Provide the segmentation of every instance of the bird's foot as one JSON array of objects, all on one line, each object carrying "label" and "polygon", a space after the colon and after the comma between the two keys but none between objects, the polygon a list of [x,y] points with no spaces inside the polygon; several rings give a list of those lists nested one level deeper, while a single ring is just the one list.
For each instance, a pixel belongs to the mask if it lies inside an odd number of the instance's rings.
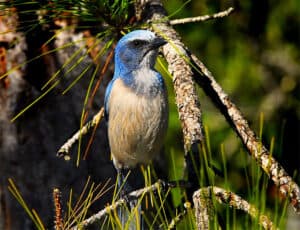
[{"label": "bird's foot", "polygon": [[163,191],[167,191],[170,188],[177,188],[175,187],[182,188],[187,188],[191,187],[191,183],[189,181],[183,180],[171,181],[161,180],[160,178],[159,182],[161,183],[163,190]]}]

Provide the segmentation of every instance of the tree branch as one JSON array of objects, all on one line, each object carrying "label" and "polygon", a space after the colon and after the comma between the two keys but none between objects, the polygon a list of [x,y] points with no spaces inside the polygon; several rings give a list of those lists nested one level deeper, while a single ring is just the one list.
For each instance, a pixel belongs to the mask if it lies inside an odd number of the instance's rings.
[{"label": "tree branch", "polygon": [[[247,121],[243,116],[241,112],[216,81],[210,72],[199,59],[188,50],[180,41],[180,37],[168,23],[165,19],[166,13],[160,0],[148,0],[143,7],[145,16],[143,18],[148,19],[149,28],[151,23],[155,23],[155,28],[171,41],[163,47],[163,52],[169,66],[169,70],[174,78],[174,87],[176,94],[176,100],[179,112],[179,116],[182,124],[184,136],[185,151],[196,141],[202,142],[203,138],[201,120],[201,112],[199,108],[199,102],[196,97],[194,85],[194,80],[199,84],[221,112],[236,132],[247,150],[252,155],[259,165],[273,181],[283,196],[288,197],[296,212],[300,215],[300,190],[298,186],[279,163],[273,158],[267,149],[250,128]],[[191,73],[191,68],[188,64],[189,61],[194,68],[194,73]]]},{"label": "tree branch", "polygon": [[203,191],[203,190],[200,189],[194,193],[193,196],[193,200],[195,211],[196,225],[198,230],[209,230],[209,225],[210,221],[214,215],[213,214],[212,212],[214,211],[212,202],[212,198],[211,196],[207,196]]},{"label": "tree branch", "polygon": [[207,21],[212,19],[216,19],[225,17],[230,15],[234,10],[234,9],[235,8],[231,7],[226,10],[210,15],[204,15],[196,17],[192,17],[180,19],[175,19],[170,21],[170,24],[173,25],[183,24],[190,23],[200,22]]},{"label": "tree branch", "polygon": [[164,37],[173,42],[163,46],[163,54],[168,63],[168,69],[173,78],[173,83],[175,92],[176,102],[184,136],[184,146],[186,154],[190,149],[192,144],[197,143],[202,143],[204,139],[204,135],[202,129],[202,124],[200,104],[193,78],[193,72],[191,66],[183,59],[181,55],[187,55],[184,45],[181,41],[180,37],[174,29],[169,24],[167,20],[161,20],[166,18],[167,14],[163,7],[161,2],[156,0],[150,0],[146,1],[140,1],[145,5],[142,5],[143,12],[142,19],[151,23],[156,21],[154,30]]},{"label": "tree branch", "polygon": [[[198,145],[204,146],[204,136],[202,124],[202,116],[199,99],[196,90],[195,84],[193,78],[193,72],[191,67],[183,57],[187,55],[185,47],[176,31],[171,27],[167,18],[167,14],[160,0],[137,0],[136,3],[142,10],[142,15],[141,17],[148,26],[158,34],[165,38],[170,42],[163,46],[162,51],[165,58],[168,63],[168,69],[173,78],[173,84],[176,103],[183,133],[185,156],[185,170],[188,176],[188,179],[191,184],[191,187],[187,189],[188,197],[191,198],[192,194],[199,186],[199,174],[195,165],[200,165],[202,154],[199,154],[199,150]],[[155,25],[151,24],[155,21]]]},{"label": "tree branch", "polygon": [[85,124],[82,128],[75,133],[70,139],[68,139],[66,143],[64,143],[62,147],[58,150],[57,155],[59,157],[65,157],[63,158],[67,161],[71,159],[70,155],[69,153],[72,146],[84,135],[88,133],[91,129],[92,128],[99,124],[104,116],[104,107],[102,107],[98,113],[94,115],[93,119]]},{"label": "tree branch", "polygon": [[273,230],[278,229],[266,215],[260,214],[256,207],[250,204],[239,196],[231,192],[218,187],[212,186],[207,187],[199,189],[194,193],[193,198],[194,203],[195,207],[195,212],[197,228],[203,230],[209,229],[209,221],[212,216],[209,212],[213,211],[212,202],[213,197],[221,204],[228,204],[230,207],[241,210],[247,213],[254,219],[258,219],[259,224],[265,229]]},{"label": "tree branch", "polygon": [[279,189],[280,193],[285,197],[289,197],[296,213],[300,214],[300,191],[299,187],[288,174],[269,152],[253,131],[249,126],[247,120],[243,116],[241,112],[235,104],[230,100],[229,96],[225,93],[221,87],[216,81],[211,73],[195,55],[190,54],[189,58],[193,61],[198,71],[197,76],[195,78],[196,82],[201,86],[207,95],[208,95],[236,132],[240,138],[245,147],[258,164],[272,180]]}]

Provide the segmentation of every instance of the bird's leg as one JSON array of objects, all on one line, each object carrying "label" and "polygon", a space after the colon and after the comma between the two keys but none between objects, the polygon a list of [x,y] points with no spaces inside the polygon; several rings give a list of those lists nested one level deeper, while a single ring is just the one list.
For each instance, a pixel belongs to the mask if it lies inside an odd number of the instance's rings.
[{"label": "bird's leg", "polygon": [[[130,192],[131,188],[131,187],[128,182],[128,180],[127,180],[130,173],[130,171],[129,169],[119,168],[117,169],[118,177],[118,182],[119,196],[120,199],[124,199],[126,203],[125,205],[129,204],[128,198],[127,194]],[[122,225],[123,228],[128,220],[128,218],[127,207],[120,207],[118,210],[118,216]]]},{"label": "bird's leg", "polygon": [[129,181],[129,177],[131,173],[132,173],[130,169],[123,168],[118,170],[119,176],[118,186],[120,190],[120,198],[123,198],[126,202],[126,204],[129,204],[131,210],[132,209],[136,206],[137,202],[135,199],[136,198],[131,198],[129,195],[129,193],[133,191],[134,189],[131,185]]},{"label": "bird's leg", "polygon": [[[119,193],[119,197],[124,199],[126,203],[127,207],[122,207],[118,210],[118,215],[122,224],[123,228],[128,220],[129,215],[127,212],[127,208],[131,211],[138,205],[138,200],[135,200],[137,199],[129,196],[129,194],[135,189],[131,185],[128,178],[132,172],[131,169],[126,169],[122,168],[117,170],[119,179],[118,180],[118,188],[120,189]],[[140,223],[136,223],[140,225],[140,229],[145,229],[144,226],[144,222],[142,218],[142,208],[140,204],[137,208],[137,211],[139,214]],[[133,221],[129,226],[129,229],[136,229],[135,223]]]},{"label": "bird's leg", "polygon": [[131,170],[130,169],[122,168],[121,169],[117,169],[118,175],[119,176],[118,183],[118,189],[120,189],[120,198],[128,199],[126,198],[126,194],[127,196],[132,190],[132,189],[129,182],[128,183],[128,178],[131,172]]}]

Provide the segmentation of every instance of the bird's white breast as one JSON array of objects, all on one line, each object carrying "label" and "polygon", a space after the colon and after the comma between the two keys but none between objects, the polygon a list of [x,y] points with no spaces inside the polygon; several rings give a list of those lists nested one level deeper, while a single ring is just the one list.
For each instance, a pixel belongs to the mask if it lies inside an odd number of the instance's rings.
[{"label": "bird's white breast", "polygon": [[117,168],[126,168],[133,167],[140,163],[148,163],[160,150],[167,127],[168,119],[168,107],[166,92],[160,88],[159,91],[155,96],[144,95],[138,94],[129,87],[125,85],[121,79],[116,79],[111,92],[109,103],[109,113],[108,132],[111,151],[113,157],[114,163]]}]

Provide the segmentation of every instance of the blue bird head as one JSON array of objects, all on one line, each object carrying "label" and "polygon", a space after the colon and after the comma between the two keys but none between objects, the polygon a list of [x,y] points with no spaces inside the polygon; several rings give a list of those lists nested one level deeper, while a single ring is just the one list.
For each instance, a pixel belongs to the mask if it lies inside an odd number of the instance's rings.
[{"label": "blue bird head", "polygon": [[114,77],[107,87],[105,95],[105,115],[108,120],[109,102],[110,96],[115,80],[121,78],[125,84],[135,91],[138,94],[156,95],[159,90],[164,90],[164,84],[162,76],[154,70],[155,61],[157,56],[159,47],[167,43],[164,39],[155,35],[153,32],[146,30],[135,30],[122,37],[117,44],[115,50],[115,66]]},{"label": "blue bird head", "polygon": [[120,39],[115,49],[115,75],[122,74],[126,74],[131,72],[140,68],[147,68],[154,69],[155,62],[158,52],[158,48],[166,43],[166,41],[160,37],[156,36],[153,32],[146,30],[136,30],[127,34]]}]

